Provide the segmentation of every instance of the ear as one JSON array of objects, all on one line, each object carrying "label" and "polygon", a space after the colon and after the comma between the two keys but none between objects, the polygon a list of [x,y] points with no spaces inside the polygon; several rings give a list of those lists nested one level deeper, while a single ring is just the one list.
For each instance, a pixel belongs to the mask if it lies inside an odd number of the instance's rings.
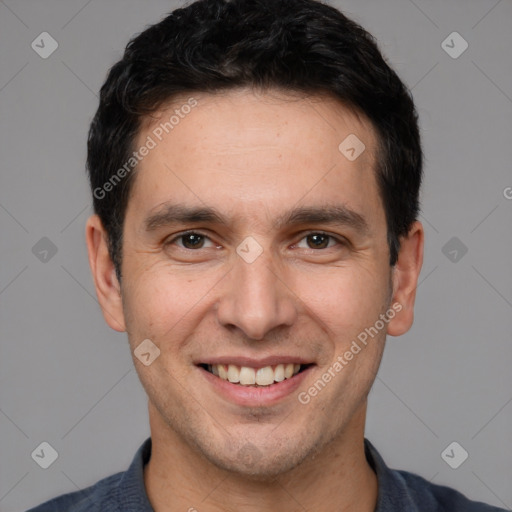
[{"label": "ear", "polygon": [[96,292],[105,320],[110,327],[116,331],[123,332],[126,330],[120,289],[120,285],[115,272],[115,268],[108,251],[108,236],[104,228],[100,219],[97,215],[93,215],[87,220],[86,227],[86,241],[87,245],[89,262],[95,285]]},{"label": "ear", "polygon": [[397,261],[392,271],[393,291],[393,296],[391,304],[396,306],[394,308],[397,313],[394,318],[389,321],[387,331],[390,336],[399,336],[405,333],[411,328],[414,318],[414,306],[418,279],[422,266],[423,261],[424,239],[424,232],[422,224],[417,220],[411,227],[408,234],[400,239],[400,248]]}]

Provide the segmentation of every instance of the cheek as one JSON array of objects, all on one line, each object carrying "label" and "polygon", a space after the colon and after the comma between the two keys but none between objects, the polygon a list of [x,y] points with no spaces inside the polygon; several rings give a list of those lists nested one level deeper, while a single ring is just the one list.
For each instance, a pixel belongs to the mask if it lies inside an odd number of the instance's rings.
[{"label": "cheek", "polygon": [[210,291],[214,290],[215,284],[219,279],[216,273],[206,272],[201,275],[158,265],[134,275],[125,285],[123,300],[127,330],[135,338],[149,338],[162,343],[168,338],[175,338],[186,335],[187,324],[199,313],[206,302]]},{"label": "cheek", "polygon": [[297,294],[306,305],[329,330],[330,334],[341,340],[348,342],[366,327],[373,324],[387,306],[388,281],[386,275],[372,268],[356,267],[333,267],[305,275],[296,281],[297,285]]}]

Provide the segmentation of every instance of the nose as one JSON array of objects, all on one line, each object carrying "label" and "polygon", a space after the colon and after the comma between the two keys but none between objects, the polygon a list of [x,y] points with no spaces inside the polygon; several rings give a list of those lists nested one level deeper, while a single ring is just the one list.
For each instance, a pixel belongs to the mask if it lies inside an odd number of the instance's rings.
[{"label": "nose", "polygon": [[295,322],[297,315],[297,298],[283,278],[272,263],[272,259],[263,253],[253,263],[248,263],[241,258],[237,256],[234,266],[227,276],[217,308],[217,317],[220,324],[230,329],[237,328],[241,330],[247,338],[255,340],[263,340],[269,332],[278,327],[291,326]]}]

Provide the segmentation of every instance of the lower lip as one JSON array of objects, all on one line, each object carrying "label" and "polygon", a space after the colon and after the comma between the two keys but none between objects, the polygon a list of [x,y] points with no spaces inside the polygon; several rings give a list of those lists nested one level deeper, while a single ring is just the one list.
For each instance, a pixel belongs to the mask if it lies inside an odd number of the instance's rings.
[{"label": "lower lip", "polygon": [[293,393],[302,383],[309,373],[313,366],[309,366],[304,370],[290,378],[268,386],[253,387],[236,384],[231,383],[218,377],[201,367],[198,368],[210,384],[214,386],[218,393],[231,402],[243,406],[269,406],[274,404]]}]

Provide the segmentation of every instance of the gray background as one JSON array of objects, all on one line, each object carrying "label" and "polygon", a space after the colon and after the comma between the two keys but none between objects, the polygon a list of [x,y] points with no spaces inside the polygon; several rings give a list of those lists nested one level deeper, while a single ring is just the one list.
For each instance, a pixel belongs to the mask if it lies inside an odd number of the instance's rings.
[{"label": "gray background", "polygon": [[[110,330],[104,322],[97,303],[86,255],[84,223],[92,208],[84,168],[87,128],[98,104],[97,93],[110,66],[120,57],[128,38],[179,5],[170,1],[4,0],[0,2],[0,115],[1,167],[0,208],[1,256],[0,287],[2,348],[0,362],[0,511],[20,511],[61,493],[80,489],[127,466],[140,443],[149,435],[145,396],[132,365],[125,335]],[[417,0],[359,1],[333,2],[376,36],[384,53],[412,91],[420,114],[426,158],[426,177],[422,198],[426,250],[413,329],[401,338],[389,338],[382,366],[370,396],[366,436],[377,446],[390,466],[413,471],[436,483],[451,485],[470,497],[508,508],[512,507],[512,345],[511,201],[512,123],[512,1],[435,1]],[[30,456],[41,441],[50,442],[60,456],[47,470],[41,469]],[[42,31],[48,31],[60,46],[48,59],[42,59],[30,46]],[[470,454],[458,470],[449,467],[440,454],[454,440]],[[440,45],[455,30],[470,44],[467,50],[455,60]],[[42,237],[49,237],[58,251],[44,262],[31,249]],[[454,236],[460,245],[443,247]],[[460,259],[462,243],[469,251]]]}]

